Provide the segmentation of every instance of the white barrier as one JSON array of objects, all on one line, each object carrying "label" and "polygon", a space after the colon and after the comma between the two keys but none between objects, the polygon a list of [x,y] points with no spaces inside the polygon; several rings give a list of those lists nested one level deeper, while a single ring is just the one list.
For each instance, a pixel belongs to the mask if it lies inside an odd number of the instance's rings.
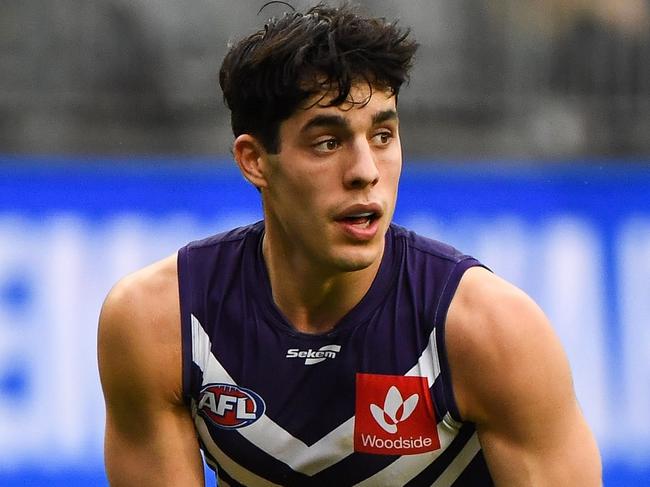
[{"label": "white barrier", "polygon": [[[117,278],[171,253],[187,241],[254,219],[256,215],[244,214],[218,221],[199,221],[187,215],[171,215],[155,218],[129,213],[95,222],[80,214],[54,214],[41,218],[0,213],[0,472],[32,466],[87,468],[90,464],[101,468],[104,412],[96,365],[96,323],[103,298]],[[587,221],[571,214],[558,215],[541,225],[532,225],[516,215],[505,215],[489,221],[464,221],[446,226],[425,215],[413,214],[404,224],[423,234],[444,240],[474,255],[533,296],[547,312],[567,350],[573,370],[578,397],[601,446],[605,460],[650,463],[650,343],[650,218],[631,218],[623,222],[615,236],[615,269],[608,266],[600,233]],[[608,316],[606,302],[616,298],[616,316]]]}]

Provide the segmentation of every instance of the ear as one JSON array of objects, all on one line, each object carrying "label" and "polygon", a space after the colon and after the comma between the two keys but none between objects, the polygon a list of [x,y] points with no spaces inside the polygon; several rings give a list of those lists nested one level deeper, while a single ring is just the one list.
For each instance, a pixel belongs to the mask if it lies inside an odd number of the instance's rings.
[{"label": "ear", "polygon": [[235,139],[233,146],[233,154],[236,161],[243,176],[258,189],[268,186],[267,182],[265,172],[267,153],[263,146],[256,138],[249,134],[242,134]]}]

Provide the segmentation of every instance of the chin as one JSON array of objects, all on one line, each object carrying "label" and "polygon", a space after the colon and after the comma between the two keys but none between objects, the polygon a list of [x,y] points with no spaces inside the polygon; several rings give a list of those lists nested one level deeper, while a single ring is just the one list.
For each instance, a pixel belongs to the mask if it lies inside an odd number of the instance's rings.
[{"label": "chin", "polygon": [[351,261],[347,262],[341,263],[338,267],[342,272],[351,272],[360,271],[369,267],[373,263],[371,262]]},{"label": "chin", "polygon": [[363,270],[369,267],[381,257],[381,253],[374,250],[366,249],[362,251],[351,252],[346,255],[340,255],[335,258],[335,264],[337,268],[344,272],[351,272]]}]

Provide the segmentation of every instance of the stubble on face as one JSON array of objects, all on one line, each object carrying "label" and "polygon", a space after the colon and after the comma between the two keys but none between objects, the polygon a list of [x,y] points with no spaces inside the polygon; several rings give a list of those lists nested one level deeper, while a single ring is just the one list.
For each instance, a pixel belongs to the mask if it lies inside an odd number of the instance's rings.
[{"label": "stubble on face", "polygon": [[280,126],[280,150],[278,154],[268,156],[268,187],[263,192],[267,231],[274,245],[278,245],[289,263],[340,272],[354,272],[378,265],[383,253],[384,236],[393,213],[401,165],[401,158],[395,100],[391,93],[375,89],[371,91],[366,84],[353,86],[350,100],[339,107],[326,107],[327,97],[315,97]]}]

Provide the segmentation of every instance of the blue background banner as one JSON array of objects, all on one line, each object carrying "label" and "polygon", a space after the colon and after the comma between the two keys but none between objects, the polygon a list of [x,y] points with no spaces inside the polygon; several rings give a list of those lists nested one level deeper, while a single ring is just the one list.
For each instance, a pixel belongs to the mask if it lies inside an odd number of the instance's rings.
[{"label": "blue background banner", "polygon": [[[0,158],[0,486],[37,485],[60,486],[106,485],[102,463],[104,409],[96,366],[96,326],[101,302],[113,283],[123,275],[174,252],[185,242],[261,218],[259,195],[227,161],[207,160],[135,159]],[[595,161],[537,165],[508,162],[420,162],[405,166],[394,220],[428,236],[445,241],[476,257],[530,294],[548,314],[568,353],[581,406],[597,437],[602,452],[606,486],[650,485],[650,186],[649,162]]]}]

